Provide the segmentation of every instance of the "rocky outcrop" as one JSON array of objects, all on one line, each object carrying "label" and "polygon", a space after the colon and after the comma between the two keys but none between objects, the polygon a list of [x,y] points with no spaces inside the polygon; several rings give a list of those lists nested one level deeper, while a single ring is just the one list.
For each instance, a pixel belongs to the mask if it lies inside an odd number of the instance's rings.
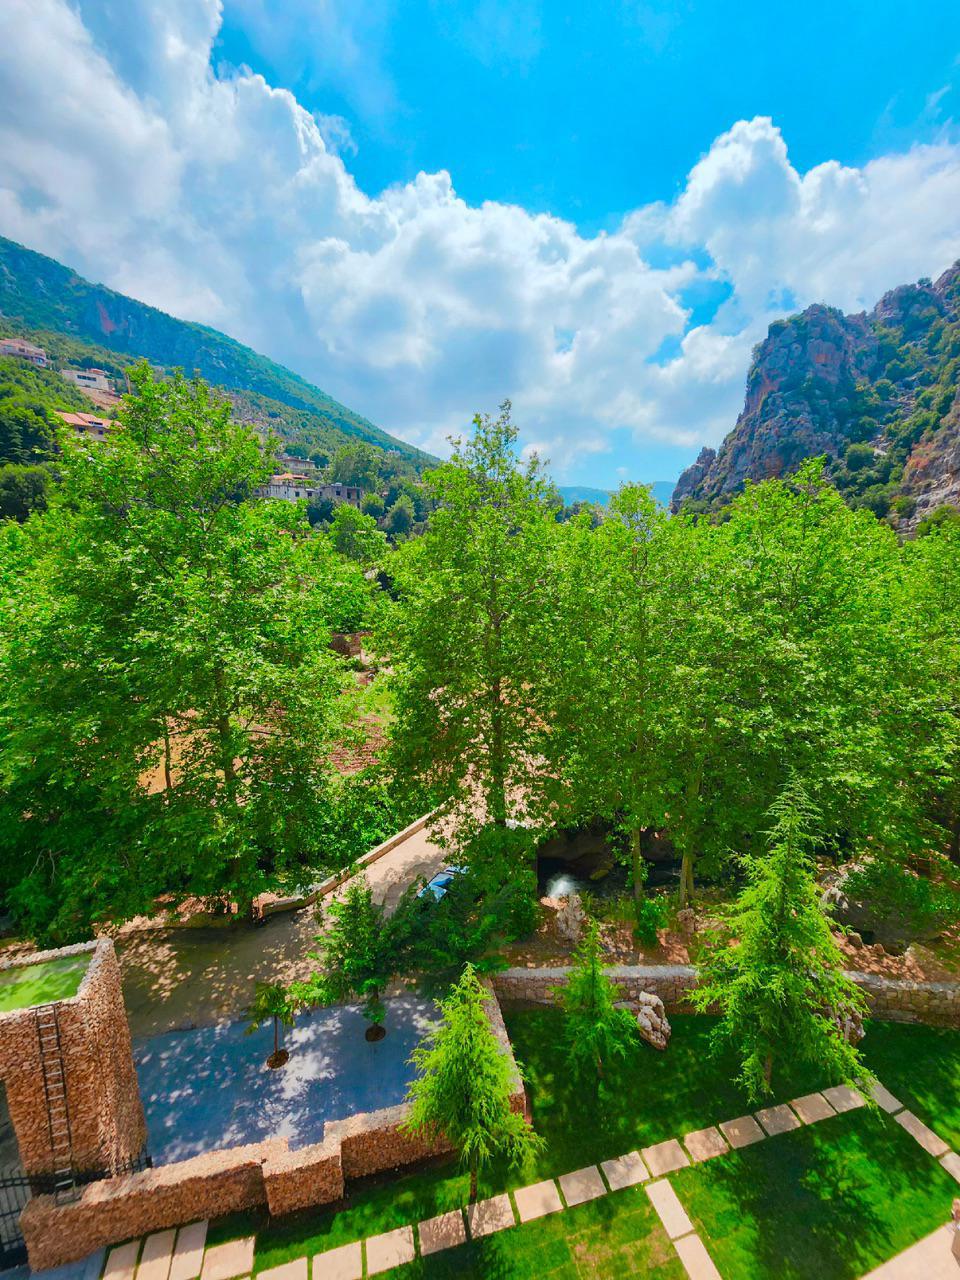
[{"label": "rocky outcrop", "polygon": [[[960,262],[935,281],[901,286],[884,295],[871,312],[851,315],[818,304],[770,326],[767,338],[757,346],[748,376],[744,408],[718,452],[706,448],[679,479],[671,506],[718,507],[742,490],[746,482],[790,475],[808,457],[826,455],[829,475],[851,503],[870,506],[909,531],[922,516],[944,504],[960,502],[960,391],[956,382],[960,344]],[[847,451],[856,443],[872,446],[875,459],[851,458]]]},{"label": "rocky outcrop", "polygon": [[658,1050],[663,1051],[668,1047],[671,1034],[671,1029],[662,1000],[657,994],[640,991],[632,999],[616,1002],[615,1008],[628,1010],[635,1017],[638,1030],[642,1039]]}]

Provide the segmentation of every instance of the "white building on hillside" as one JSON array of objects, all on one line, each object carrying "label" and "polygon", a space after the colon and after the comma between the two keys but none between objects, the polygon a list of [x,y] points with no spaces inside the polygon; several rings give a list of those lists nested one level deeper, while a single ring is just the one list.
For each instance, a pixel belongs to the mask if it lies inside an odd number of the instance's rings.
[{"label": "white building on hillside", "polygon": [[114,426],[110,420],[92,414],[63,412],[58,415],[66,425],[72,428],[76,435],[92,441],[103,441]]},{"label": "white building on hillside", "polygon": [[83,390],[87,391],[92,390],[104,392],[111,392],[112,388],[108,375],[104,370],[95,368],[89,369],[62,369],[62,377]]},{"label": "white building on hillside", "polygon": [[18,338],[2,338],[0,342],[0,356],[8,356],[25,360],[39,367],[45,367],[47,363],[47,356],[44,349]]},{"label": "white building on hillside", "polygon": [[360,506],[363,491],[359,487],[346,485],[336,482],[325,484],[318,484],[306,476],[287,472],[272,476],[269,482],[259,490],[259,496],[290,501],[304,500],[313,503],[326,499],[336,503],[345,502],[356,507]]}]

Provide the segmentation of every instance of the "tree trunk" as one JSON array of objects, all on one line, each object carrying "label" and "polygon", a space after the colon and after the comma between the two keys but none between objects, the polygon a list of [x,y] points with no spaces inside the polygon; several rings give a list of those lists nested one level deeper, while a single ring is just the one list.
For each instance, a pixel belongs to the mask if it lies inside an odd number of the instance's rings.
[{"label": "tree trunk", "polygon": [[641,831],[639,827],[635,827],[631,832],[630,838],[631,848],[631,860],[633,880],[633,891],[634,903],[638,913],[644,898],[644,885],[646,874],[641,851]]},{"label": "tree trunk", "polygon": [[680,892],[680,906],[685,907],[692,905],[694,898],[694,881],[693,877],[694,845],[698,825],[693,816],[699,800],[704,766],[704,762],[700,759],[686,786],[684,809],[684,836],[682,858]]},{"label": "tree trunk", "polygon": [[470,1203],[475,1203],[477,1198],[478,1190],[478,1175],[476,1165],[472,1164],[470,1168],[470,1184],[469,1199]]},{"label": "tree trunk", "polygon": [[280,1046],[279,1035],[279,1020],[275,1015],[273,1019],[274,1027],[274,1052],[275,1058],[279,1053]]},{"label": "tree trunk", "polygon": [[772,1051],[767,1057],[764,1066],[764,1078],[767,1089],[770,1090],[772,1081],[773,1061],[774,1061]]},{"label": "tree trunk", "polygon": [[686,849],[682,856],[680,887],[680,907],[686,907],[692,904],[694,897],[693,864],[693,857],[690,850]]},{"label": "tree trunk", "polygon": [[172,757],[170,736],[168,723],[165,718],[164,723],[164,777],[166,798],[169,802],[169,794],[173,787],[172,776]]}]

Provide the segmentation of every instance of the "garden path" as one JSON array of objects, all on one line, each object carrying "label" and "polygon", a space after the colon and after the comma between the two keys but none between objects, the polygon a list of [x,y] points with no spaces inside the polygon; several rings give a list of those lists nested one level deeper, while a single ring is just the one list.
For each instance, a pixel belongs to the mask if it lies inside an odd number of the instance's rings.
[{"label": "garden path", "polygon": [[[305,908],[268,917],[262,926],[243,922],[220,927],[173,927],[141,928],[122,932],[118,940],[124,995],[132,1037],[136,1038],[237,1019],[249,1004],[256,981],[288,981],[308,975],[312,966],[309,957],[318,927],[313,909]],[[443,866],[446,854],[432,841],[425,827],[418,829],[364,870],[376,900],[393,909],[404,890],[421,877],[428,878]]]}]

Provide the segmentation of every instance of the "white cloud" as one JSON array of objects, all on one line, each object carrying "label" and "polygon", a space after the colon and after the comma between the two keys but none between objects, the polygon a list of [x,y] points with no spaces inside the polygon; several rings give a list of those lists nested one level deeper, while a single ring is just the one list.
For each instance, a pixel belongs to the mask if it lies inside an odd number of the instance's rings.
[{"label": "white cloud", "polygon": [[[691,447],[719,441],[740,408],[750,348],[784,306],[820,300],[850,309],[871,305],[886,287],[940,270],[960,254],[960,149],[945,142],[877,159],[856,170],[830,161],[802,174],[793,169],[780,131],[766,118],[738,122],[694,165],[677,200],[638,208],[615,232],[586,237],[561,219],[491,202],[473,208],[458,196],[449,173],[424,174],[372,197],[359,190],[346,165],[349,132],[302,109],[293,96],[251,73],[216,71],[210,57],[221,18],[221,0],[5,0],[0,9],[0,232],[69,262],[85,274],[183,316],[214,324],[298,370],[387,428],[430,447],[509,395],[529,441],[573,477],[578,459],[608,450],[615,434]],[[686,294],[725,281],[729,295],[709,321],[692,327]],[[350,51],[337,3],[307,6]],[[257,20],[262,0],[231,0]]]}]

